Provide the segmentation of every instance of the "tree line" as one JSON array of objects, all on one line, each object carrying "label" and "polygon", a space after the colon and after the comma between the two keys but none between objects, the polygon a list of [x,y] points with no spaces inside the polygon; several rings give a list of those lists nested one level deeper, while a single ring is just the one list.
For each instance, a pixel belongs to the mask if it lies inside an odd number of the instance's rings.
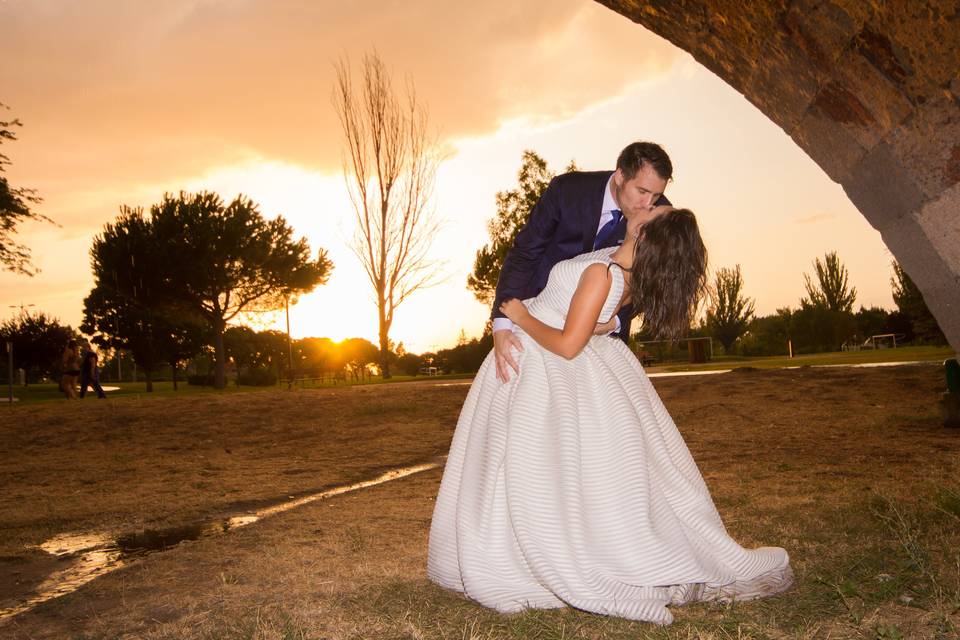
[{"label": "tree line", "polygon": [[[227,358],[254,372],[264,367],[245,364],[246,352],[227,349],[229,326],[241,313],[278,309],[327,281],[334,267],[322,249],[314,259],[305,240],[293,240],[293,232],[282,217],[265,220],[256,203],[241,195],[228,203],[215,193],[165,195],[147,210],[121,205],[120,215],[95,238],[90,252],[95,285],[85,300],[81,329],[103,348],[128,351],[150,384],[153,372],[169,366],[174,382],[184,363],[209,350],[215,387],[224,387]],[[437,282],[437,264],[429,258],[429,246],[438,226],[428,205],[439,160],[436,137],[428,131],[426,111],[408,82],[406,96],[397,95],[383,61],[375,54],[364,57],[357,90],[348,61],[339,62],[333,100],[345,140],[344,169],[358,227],[351,247],[364,267],[375,296],[378,318],[377,371],[388,378],[392,366],[411,374],[428,365],[451,371],[476,370],[483,358],[489,327],[480,339],[461,339],[454,348],[418,355],[395,349],[389,335],[396,308],[416,290]],[[727,354],[770,355],[783,353],[789,340],[798,352],[833,350],[880,333],[893,333],[913,342],[946,343],[916,286],[895,262],[891,280],[897,311],[872,307],[853,310],[857,294],[838,255],[830,253],[814,261],[814,275],[803,274],[806,293],[796,308],[786,307],[766,316],[755,316],[755,301],[743,296],[744,278],[739,265],[717,269],[704,319],[690,334],[715,337]],[[536,152],[524,151],[516,188],[496,193],[496,214],[488,223],[489,242],[479,249],[466,284],[480,302],[491,304],[503,261],[531,210],[555,174]],[[0,267],[30,276],[36,272],[28,249],[11,239],[18,225],[27,220],[50,220],[33,209],[41,200],[34,190],[10,185],[3,174],[8,158],[0,153]],[[55,342],[62,346],[78,332],[41,313],[12,319],[0,327],[0,335],[14,340],[22,366],[36,376],[49,369]],[[15,140],[19,119],[0,121],[0,142]],[[293,363],[294,344],[287,343],[287,360]]]},{"label": "tree line", "polygon": [[755,301],[743,294],[743,279],[740,266],[717,269],[711,288],[711,297],[704,322],[693,330],[693,334],[713,337],[718,341],[725,354],[751,356],[786,354],[788,341],[796,353],[809,353],[861,347],[874,336],[894,334],[901,343],[944,345],[948,343],[916,286],[896,260],[892,264],[891,288],[896,310],[888,310],[878,307],[861,307],[855,311],[856,289],[849,285],[849,274],[836,252],[830,252],[813,261],[814,275],[804,274],[804,284],[807,295],[802,297],[797,308],[786,307],[766,316],[755,316],[754,311]]},{"label": "tree line", "polygon": [[[327,280],[333,266],[322,249],[314,260],[304,240],[295,241],[283,217],[265,220],[254,202],[242,195],[227,204],[214,192],[167,194],[147,211],[122,204],[119,217],[95,238],[91,253],[95,286],[84,302],[82,329],[100,346],[131,351],[135,362],[149,375],[162,363],[171,366],[176,380],[177,366],[210,345],[215,356],[214,386],[225,386],[225,333],[230,322],[243,312],[279,309]],[[389,69],[375,52],[364,56],[356,85],[349,59],[338,62],[332,102],[342,128],[344,148],[343,170],[358,226],[351,247],[365,270],[374,293],[378,319],[378,370],[386,378],[395,359],[389,335],[397,307],[418,289],[437,283],[439,272],[429,250],[439,224],[429,205],[441,156],[436,134],[429,129],[426,107],[417,98],[412,81],[408,81],[402,94],[394,90]],[[9,186],[3,172],[8,158],[0,153],[0,267],[29,276],[36,273],[28,248],[13,241],[18,225],[29,220],[49,220],[31,207],[42,202],[34,190]],[[20,120],[0,120],[0,143],[13,139]]]}]

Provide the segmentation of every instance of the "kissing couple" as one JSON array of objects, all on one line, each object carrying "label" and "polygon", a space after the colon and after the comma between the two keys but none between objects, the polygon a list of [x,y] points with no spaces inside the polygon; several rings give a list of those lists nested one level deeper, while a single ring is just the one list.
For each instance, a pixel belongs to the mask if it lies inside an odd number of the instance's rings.
[{"label": "kissing couple", "polygon": [[639,316],[644,328],[663,338],[677,338],[687,331],[706,285],[707,253],[693,212],[672,207],[663,194],[672,176],[672,162],[658,144],[637,141],[622,149],[614,171],[564,173],[551,180],[504,261],[493,307],[494,347],[475,377],[460,414],[438,494],[430,531],[427,573],[432,581],[504,613],[569,606],[592,612],[667,625],[674,619],[667,606],[696,601],[746,600],[779,593],[793,584],[787,551],[779,547],[743,548],[727,534],[700,472],[678,430],[628,343],[632,317]]}]

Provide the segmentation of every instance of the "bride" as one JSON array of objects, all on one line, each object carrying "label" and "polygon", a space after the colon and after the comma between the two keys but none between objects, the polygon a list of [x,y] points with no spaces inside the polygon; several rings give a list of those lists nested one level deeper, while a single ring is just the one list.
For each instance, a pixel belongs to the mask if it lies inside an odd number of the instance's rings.
[{"label": "bride", "polygon": [[503,612],[570,606],[593,612],[668,625],[674,619],[666,606],[706,600],[744,600],[783,592],[793,581],[787,553],[779,547],[745,549],[728,536],[700,473],[683,440],[635,356],[622,341],[592,334],[595,326],[610,319],[629,300],[650,330],[669,338],[687,329],[705,284],[706,254],[693,213],[683,209],[670,211],[643,225],[630,224],[624,244],[581,255],[556,264],[543,291],[532,300],[507,300],[500,309],[515,323],[523,349],[518,353],[520,373],[505,384],[497,380],[493,352],[480,368],[462,408],[435,506],[429,541],[428,576],[436,583]]}]

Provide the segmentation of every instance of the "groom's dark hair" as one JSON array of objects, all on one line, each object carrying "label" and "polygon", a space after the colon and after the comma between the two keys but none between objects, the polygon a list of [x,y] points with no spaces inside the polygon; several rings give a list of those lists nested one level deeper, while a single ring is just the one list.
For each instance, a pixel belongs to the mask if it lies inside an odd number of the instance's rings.
[{"label": "groom's dark hair", "polygon": [[632,179],[641,168],[646,164],[652,167],[661,178],[668,181],[672,179],[673,168],[669,156],[658,144],[650,142],[634,142],[623,149],[618,158],[617,165],[627,180]]}]

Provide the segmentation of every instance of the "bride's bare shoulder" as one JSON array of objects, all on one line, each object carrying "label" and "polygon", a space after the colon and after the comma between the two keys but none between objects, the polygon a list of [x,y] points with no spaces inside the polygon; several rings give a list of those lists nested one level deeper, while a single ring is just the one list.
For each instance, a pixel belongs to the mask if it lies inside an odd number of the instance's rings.
[{"label": "bride's bare shoulder", "polygon": [[603,262],[594,262],[583,269],[580,278],[579,287],[584,288],[592,288],[601,289],[605,291],[608,290],[612,281],[612,276],[607,264]]}]

